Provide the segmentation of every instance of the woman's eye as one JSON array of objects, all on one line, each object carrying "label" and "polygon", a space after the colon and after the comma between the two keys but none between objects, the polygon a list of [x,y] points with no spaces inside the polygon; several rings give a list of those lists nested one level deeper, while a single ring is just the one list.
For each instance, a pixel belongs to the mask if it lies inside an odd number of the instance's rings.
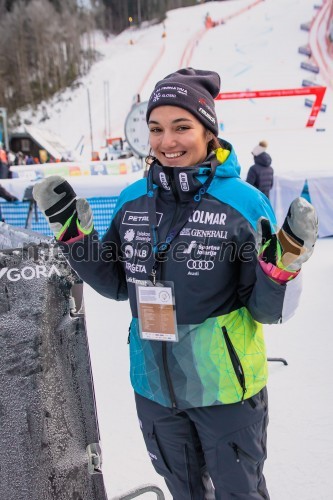
[{"label": "woman's eye", "polygon": [[149,129],[150,133],[156,133],[161,132],[161,129],[160,129],[156,127],[152,128]]},{"label": "woman's eye", "polygon": [[189,130],[189,127],[187,126],[179,126],[177,130],[180,131]]}]

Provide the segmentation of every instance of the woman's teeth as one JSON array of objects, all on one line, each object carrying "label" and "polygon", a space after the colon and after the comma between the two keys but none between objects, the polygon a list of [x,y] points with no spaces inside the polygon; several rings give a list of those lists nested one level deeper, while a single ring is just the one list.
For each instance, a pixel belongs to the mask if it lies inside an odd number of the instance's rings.
[{"label": "woman's teeth", "polygon": [[170,159],[179,157],[183,155],[185,153],[183,152],[179,152],[177,153],[164,153],[166,157],[166,158]]}]

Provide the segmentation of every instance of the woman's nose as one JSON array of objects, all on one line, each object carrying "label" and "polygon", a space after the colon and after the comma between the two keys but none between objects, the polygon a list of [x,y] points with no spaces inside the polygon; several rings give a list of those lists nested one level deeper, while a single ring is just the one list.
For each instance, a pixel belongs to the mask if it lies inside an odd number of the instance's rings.
[{"label": "woman's nose", "polygon": [[175,146],[176,144],[176,138],[173,132],[171,131],[164,131],[162,138],[161,145],[163,149],[171,148]]}]

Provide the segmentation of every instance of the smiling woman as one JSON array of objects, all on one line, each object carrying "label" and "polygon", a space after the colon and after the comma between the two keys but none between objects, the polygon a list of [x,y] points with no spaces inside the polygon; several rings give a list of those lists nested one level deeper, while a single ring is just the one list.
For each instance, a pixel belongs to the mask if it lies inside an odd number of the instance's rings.
[{"label": "smiling woman", "polygon": [[184,68],[158,82],[148,102],[147,120],[152,151],[147,179],[141,179],[122,191],[109,228],[101,242],[93,227],[92,212],[86,200],[78,199],[66,180],[57,176],[48,177],[34,187],[34,198],[45,214],[69,262],[83,280],[104,296],[117,300],[129,299],[133,317],[129,338],[131,365],[130,371],[140,425],[149,455],[156,470],[163,477],[173,497],[178,500],[195,500],[231,498],[252,500],[269,499],[263,471],[266,454],[266,431],[268,419],[266,352],[261,323],[277,323],[287,320],[294,312],[300,292],[299,271],[312,252],[317,232],[317,219],[312,206],[301,198],[293,202],[282,229],[274,235],[275,217],[267,196],[240,179],[238,159],[231,144],[217,137],[218,125],[214,102],[220,87],[220,75],[211,71]]},{"label": "smiling woman", "polygon": [[149,130],[149,140],[154,155],[160,163],[166,166],[176,166],[181,167],[198,164],[204,161],[207,155],[208,143],[213,139],[213,134],[202,125],[196,117],[186,110],[175,106],[164,106],[153,109],[148,122]]}]

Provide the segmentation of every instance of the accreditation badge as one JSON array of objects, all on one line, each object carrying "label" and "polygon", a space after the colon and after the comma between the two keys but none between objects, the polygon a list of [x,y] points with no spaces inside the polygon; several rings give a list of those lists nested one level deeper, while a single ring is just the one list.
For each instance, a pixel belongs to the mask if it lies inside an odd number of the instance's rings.
[{"label": "accreditation badge", "polygon": [[175,304],[174,283],[169,282],[156,282],[154,287],[149,281],[146,285],[136,284],[136,292],[140,333],[142,339],[174,342],[178,342],[178,334],[176,316]]}]

